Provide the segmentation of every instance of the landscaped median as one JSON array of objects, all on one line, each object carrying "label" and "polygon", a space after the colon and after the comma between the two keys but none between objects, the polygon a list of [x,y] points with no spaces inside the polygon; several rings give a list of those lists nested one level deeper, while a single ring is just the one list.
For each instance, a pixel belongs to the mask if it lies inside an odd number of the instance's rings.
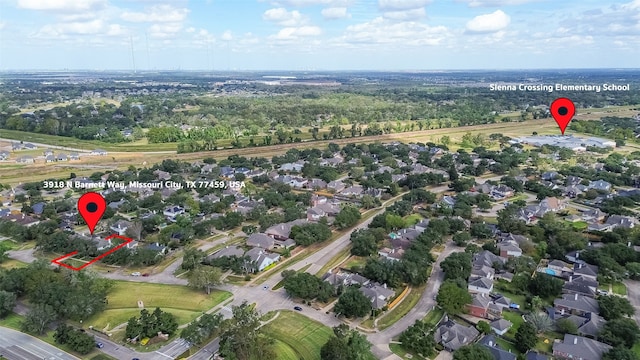
[{"label": "landscaped median", "polygon": [[117,281],[107,296],[108,303],[106,310],[100,313],[84,322],[87,326],[92,326],[97,330],[108,332],[115,327],[127,322],[129,318],[139,315],[141,308],[137,307],[140,300],[145,308],[153,310],[158,307],[176,316],[179,324],[186,324],[232,296],[231,292],[212,290],[209,296],[203,291],[195,290],[185,286],[121,281]]}]

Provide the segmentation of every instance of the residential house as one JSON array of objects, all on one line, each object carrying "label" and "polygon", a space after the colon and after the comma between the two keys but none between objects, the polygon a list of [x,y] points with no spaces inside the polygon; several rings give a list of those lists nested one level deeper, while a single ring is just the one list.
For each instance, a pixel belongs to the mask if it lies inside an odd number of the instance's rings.
[{"label": "residential house", "polygon": [[322,280],[327,282],[335,287],[348,286],[355,285],[364,286],[370,283],[370,280],[356,273],[345,272],[343,271],[332,273],[331,271],[323,276]]},{"label": "residential house", "polygon": [[306,219],[299,219],[285,223],[282,223],[274,225],[265,230],[265,234],[270,236],[277,240],[285,240],[289,239],[289,235],[291,230],[293,226],[301,226],[309,223]]},{"label": "residential house", "polygon": [[123,220],[119,220],[110,226],[110,231],[111,230],[121,236],[123,236],[131,225],[128,221]]},{"label": "residential house", "polygon": [[217,196],[214,194],[208,194],[206,195],[205,195],[198,200],[201,202],[216,203],[220,201],[221,199]]},{"label": "residential house", "polygon": [[603,180],[597,180],[595,181],[590,181],[588,187],[590,189],[594,189],[600,191],[606,192],[610,192],[612,188],[612,184],[608,182]]},{"label": "residential house", "polygon": [[0,151],[0,160],[5,160],[9,158],[10,153],[7,151]]},{"label": "residential house", "polygon": [[551,181],[557,178],[559,174],[557,173],[559,172],[551,171],[549,172],[545,172],[541,174],[541,179],[547,181]]},{"label": "residential house", "polygon": [[546,266],[540,266],[537,268],[537,272],[545,273],[552,276],[569,279],[567,278],[573,274],[573,265],[567,263],[560,260],[554,259],[546,264]]},{"label": "residential house", "polygon": [[105,239],[98,237],[94,237],[91,239],[98,251],[103,251],[111,247],[112,245],[111,239]]},{"label": "residential house", "polygon": [[576,262],[573,267],[573,275],[578,275],[592,280],[597,282],[598,267],[594,265],[589,264],[582,262]]},{"label": "residential house", "polygon": [[518,257],[522,256],[522,251],[518,243],[514,241],[504,241],[497,244],[500,252],[500,257],[507,258],[514,257]]},{"label": "residential house", "polygon": [[176,217],[180,215],[185,214],[185,209],[184,207],[175,205],[176,206],[171,206],[164,209],[163,214],[166,217],[171,221],[171,220],[175,220]]},{"label": "residential house", "polygon": [[168,248],[167,247],[156,242],[156,243],[149,244],[143,248],[156,252],[157,254],[158,255],[163,255],[167,253],[168,252]]},{"label": "residential house", "polygon": [[545,212],[542,215],[545,213],[550,211],[555,212],[562,210],[566,207],[566,202],[555,197],[547,197],[541,201],[539,206],[541,211]]},{"label": "residential house", "polygon": [[525,356],[525,360],[549,360],[549,357],[543,354],[533,351],[528,351]]},{"label": "residential house", "polygon": [[[509,351],[500,348],[494,335],[488,334],[481,339],[478,344],[484,347],[489,350],[495,360],[516,360],[517,356]],[[507,320],[500,320],[506,322],[510,324]]]},{"label": "residential house", "polygon": [[363,195],[364,189],[363,187],[358,185],[354,185],[344,189],[340,191],[340,195],[348,197],[358,197],[362,195]]},{"label": "residential house", "polygon": [[251,267],[253,271],[261,271],[270,265],[280,260],[280,256],[279,254],[267,252],[260,248],[255,247],[245,253],[251,263]]},{"label": "residential house", "polygon": [[386,259],[386,260],[395,261],[399,261],[402,257],[404,255],[405,251],[404,249],[399,247],[397,248],[388,248],[386,247],[378,251],[378,255]]},{"label": "residential house", "polygon": [[381,309],[387,305],[388,300],[392,298],[395,294],[394,291],[386,287],[386,285],[381,285],[377,283],[370,283],[359,288],[360,292],[371,301],[372,309]]},{"label": "residential house", "polygon": [[634,228],[634,227],[637,222],[635,218],[629,216],[615,215],[610,215],[605,222],[605,224],[611,225],[613,228],[620,227],[628,229]]},{"label": "residential house", "polygon": [[305,187],[309,189],[315,189],[313,190],[321,189],[325,189],[327,186],[327,182],[321,179],[313,178],[305,184]]},{"label": "residential house", "polygon": [[117,210],[128,201],[124,200],[126,199],[121,199],[118,201],[114,201],[109,203],[107,206],[112,209]]},{"label": "residential house", "polygon": [[315,205],[307,210],[307,221],[319,221],[321,218],[326,217],[331,218],[336,216],[341,210],[339,203],[335,202],[330,202],[326,202],[319,203]]},{"label": "residential house", "polygon": [[592,210],[587,210],[583,211],[581,215],[583,220],[586,221],[596,221],[596,222],[604,220],[607,214],[603,212],[599,209],[590,209]]},{"label": "residential house", "polygon": [[245,199],[235,203],[233,206],[234,211],[237,212],[241,213],[246,215],[259,205],[261,204],[261,202],[252,200]]},{"label": "residential house", "polygon": [[168,172],[157,169],[153,173],[156,177],[157,179],[162,180],[170,180],[171,178],[171,174]]},{"label": "residential house", "polygon": [[496,264],[504,264],[506,261],[506,259],[500,257],[487,250],[484,250],[479,253],[474,254],[473,261],[473,267],[485,265],[484,266],[492,267]]},{"label": "residential house", "polygon": [[334,180],[336,181],[332,181],[327,184],[327,189],[332,191],[336,193],[339,193],[343,191],[346,187],[346,185],[340,180]]},{"label": "residential house", "polygon": [[469,282],[468,287],[468,291],[471,293],[479,293],[490,294],[493,290],[493,280],[487,278],[481,277],[483,278],[478,278]]},{"label": "residential house", "polygon": [[562,293],[567,294],[578,294],[594,298],[597,295],[598,283],[597,281],[588,277],[579,275],[571,275],[568,280],[563,286]]},{"label": "residential house", "polygon": [[108,152],[102,149],[96,149],[92,151],[91,150],[91,155],[104,156],[106,156]]},{"label": "residential house", "polygon": [[468,310],[470,315],[491,320],[499,319],[502,315],[502,311],[506,307],[501,304],[496,303],[496,301],[491,296],[484,293],[476,293],[472,295],[472,302],[466,306]]},{"label": "residential house", "polygon": [[55,159],[57,161],[68,161],[69,159],[68,155],[64,153],[61,153],[57,155]]},{"label": "residential house", "polygon": [[236,246],[226,246],[226,247],[222,249],[207,257],[207,260],[216,259],[224,257],[235,257],[239,258],[243,257],[244,253],[243,249]]},{"label": "residential house", "polygon": [[565,334],[563,342],[554,342],[553,347],[553,354],[554,358],[559,359],[586,360],[600,360],[604,354],[608,352],[612,347],[606,344],[585,337],[568,334]]},{"label": "residential house", "polygon": [[40,202],[33,204],[31,207],[35,215],[41,215],[43,212],[46,205],[44,202]]},{"label": "residential house", "polygon": [[302,160],[299,160],[293,163],[288,163],[282,164],[279,168],[279,170],[289,172],[301,172],[306,162]]},{"label": "residential house", "polygon": [[590,297],[585,296],[578,294],[563,294],[561,299],[554,299],[554,308],[562,314],[568,313],[576,315],[583,316],[588,313],[599,313],[599,308],[598,301]]},{"label": "residential house", "polygon": [[16,163],[29,164],[36,162],[32,156],[23,156],[16,159]]},{"label": "residential house", "polygon": [[215,165],[209,164],[204,164],[200,169],[200,174],[206,175],[207,174],[211,174],[216,167]]},{"label": "residential house", "polygon": [[271,249],[274,245],[274,238],[267,235],[263,233],[254,233],[249,236],[246,241],[247,246],[255,247],[265,249]]},{"label": "residential house", "polygon": [[434,338],[435,342],[440,344],[448,351],[454,351],[459,349],[460,347],[471,344],[479,334],[478,330],[471,326],[464,326],[454,322],[446,317],[444,322],[434,331]]},{"label": "residential house", "polygon": [[74,152],[73,152],[69,154],[69,159],[72,160],[80,160],[80,155],[78,153]]}]

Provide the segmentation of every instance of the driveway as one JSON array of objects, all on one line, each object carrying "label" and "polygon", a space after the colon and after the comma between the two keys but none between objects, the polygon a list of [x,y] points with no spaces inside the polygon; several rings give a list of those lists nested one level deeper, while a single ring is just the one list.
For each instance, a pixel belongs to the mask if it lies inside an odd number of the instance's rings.
[{"label": "driveway", "polygon": [[8,328],[0,327],[0,355],[12,360],[37,360],[41,359],[56,360],[79,360],[78,358],[44,342],[34,337]]}]

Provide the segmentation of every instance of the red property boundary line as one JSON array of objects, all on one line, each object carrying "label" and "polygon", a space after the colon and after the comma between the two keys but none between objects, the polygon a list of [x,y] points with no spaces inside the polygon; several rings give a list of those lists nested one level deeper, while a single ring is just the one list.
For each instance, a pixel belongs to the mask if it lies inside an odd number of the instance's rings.
[{"label": "red property boundary line", "polygon": [[105,238],[105,240],[109,240],[115,238],[121,239],[126,241],[114,248],[109,250],[86,263],[78,267],[75,267],[68,264],[62,262],[62,261],[75,255],[79,252],[75,251],[72,252],[52,260],[51,262],[58,265],[68,268],[72,270],[78,271],[96,262],[110,254],[120,249],[133,241],[133,239],[118,235],[113,234]]}]

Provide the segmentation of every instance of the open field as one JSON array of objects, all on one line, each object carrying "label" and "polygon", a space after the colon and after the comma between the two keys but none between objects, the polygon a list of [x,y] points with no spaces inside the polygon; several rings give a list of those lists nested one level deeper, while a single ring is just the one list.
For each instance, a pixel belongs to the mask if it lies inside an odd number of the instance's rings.
[{"label": "open field", "polygon": [[138,300],[143,301],[144,307],[152,312],[157,306],[177,316],[179,324],[188,323],[206,311],[232,296],[229,292],[213,290],[210,296],[201,291],[197,291],[184,286],[116,281],[114,287],[107,297],[108,301],[107,310],[86,321],[87,325],[92,325],[98,329],[112,328],[126,322],[130,317],[139,315],[140,310],[137,305]]},{"label": "open field", "polygon": [[328,340],[333,334],[330,328],[319,323],[304,316],[291,311],[281,311],[279,316],[276,319],[264,326],[265,333],[278,341],[276,347],[278,359],[291,359],[314,360],[320,360],[320,349]]},{"label": "open field", "polygon": [[[0,174],[0,183],[15,184],[21,182],[42,180],[47,178],[68,177],[70,171],[80,175],[87,175],[99,170],[97,166],[123,170],[132,165],[138,167],[158,163],[165,159],[178,159],[187,161],[200,160],[207,157],[224,159],[232,155],[270,157],[284,153],[290,149],[323,148],[332,142],[342,146],[351,143],[366,143],[390,141],[417,142],[437,142],[444,135],[448,135],[453,143],[460,142],[464,134],[468,132],[486,134],[499,133],[512,137],[531,135],[534,131],[540,134],[560,134],[557,126],[552,119],[543,119],[469,126],[387,134],[375,136],[313,141],[234,149],[223,149],[193,153],[177,154],[173,151],[162,151],[170,147],[165,144],[110,144],[112,147],[99,145],[106,150],[117,149],[106,156],[92,156],[74,163],[66,163],[62,169],[60,164],[49,164],[39,163],[27,166],[30,175],[26,176],[24,169],[8,169]],[[93,149],[99,146],[93,141],[82,141],[70,138],[27,133],[15,131],[0,130],[0,137],[11,137],[18,138],[28,136],[38,137],[39,142],[65,146],[83,146],[87,149]],[[602,112],[597,116],[613,115],[622,116],[632,112],[628,106],[618,112]],[[632,151],[640,149],[636,144],[630,144],[618,150],[623,151]],[[28,141],[37,142],[34,138]],[[580,114],[575,118],[581,118]],[[87,165],[96,166],[92,168]]]}]

